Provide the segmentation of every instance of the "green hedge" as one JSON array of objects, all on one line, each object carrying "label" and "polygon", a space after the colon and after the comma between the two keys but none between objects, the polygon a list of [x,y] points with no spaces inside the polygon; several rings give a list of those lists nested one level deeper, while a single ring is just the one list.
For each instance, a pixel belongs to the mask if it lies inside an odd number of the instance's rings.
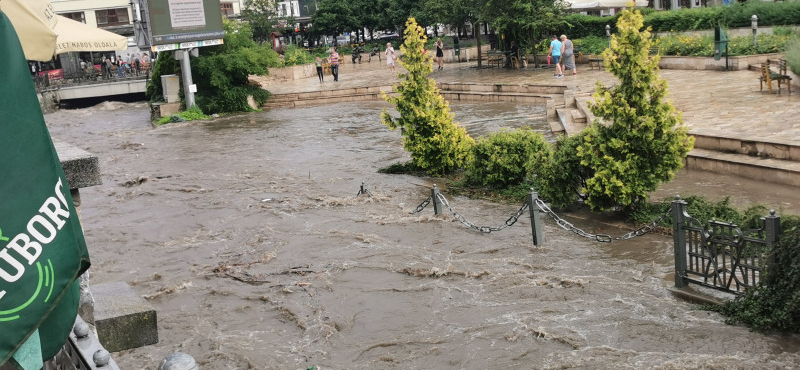
[{"label": "green hedge", "polygon": [[[728,6],[723,6],[683,9],[671,11],[655,11],[649,8],[641,9],[645,15],[644,22],[645,27],[652,27],[652,32],[677,32],[710,29],[718,25],[728,28],[750,27],[750,18],[754,13],[759,17],[758,26],[772,26],[795,25],[800,23],[800,1],[766,2],[756,0],[750,2]],[[614,33],[618,15],[607,17],[602,17],[575,14],[564,17],[567,25],[555,33],[568,35],[572,39],[576,39],[591,36],[605,37],[605,24],[610,25]]]}]

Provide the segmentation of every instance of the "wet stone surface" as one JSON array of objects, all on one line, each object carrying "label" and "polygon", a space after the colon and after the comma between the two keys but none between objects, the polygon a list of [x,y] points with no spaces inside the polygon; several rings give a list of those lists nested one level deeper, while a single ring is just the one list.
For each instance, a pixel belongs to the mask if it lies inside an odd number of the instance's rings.
[{"label": "wet stone surface", "polygon": [[[432,208],[412,216],[408,213],[429,196],[434,179],[376,173],[378,168],[408,159],[398,134],[381,125],[378,117],[385,104],[361,102],[294,109],[281,109],[150,128],[146,105],[107,103],[93,108],[53,113],[45,117],[54,136],[99,156],[104,184],[82,190],[84,227],[92,258],[93,283],[124,281],[158,310],[159,344],[112,354],[122,369],[155,369],[166,355],[176,350],[193,355],[203,369],[303,369],[313,365],[323,369],[489,369],[516,367],[543,369],[686,369],[767,369],[796,367],[800,360],[798,339],[754,334],[742,327],[724,325],[723,318],[671,297],[670,241],[656,236],[632,240],[618,250],[565,232],[550,222],[545,223],[546,245],[533,247],[527,218],[501,232],[485,235],[469,230],[450,216],[434,217]],[[498,115],[521,124],[544,125],[543,111],[511,104],[495,107],[455,104],[456,118],[474,133],[499,130]],[[450,196],[443,190],[453,208],[478,225],[498,226],[520,207]],[[374,197],[355,197],[363,181]],[[628,230],[602,229],[608,234],[622,234]]]}]

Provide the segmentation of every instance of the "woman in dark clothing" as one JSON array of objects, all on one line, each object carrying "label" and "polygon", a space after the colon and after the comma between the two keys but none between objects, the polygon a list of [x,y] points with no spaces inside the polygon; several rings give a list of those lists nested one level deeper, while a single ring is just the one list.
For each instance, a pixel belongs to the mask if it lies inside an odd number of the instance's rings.
[{"label": "woman in dark clothing", "polygon": [[438,69],[440,70],[442,69],[444,64],[443,61],[443,43],[441,39],[439,37],[435,43],[436,49],[436,58],[438,65]]}]

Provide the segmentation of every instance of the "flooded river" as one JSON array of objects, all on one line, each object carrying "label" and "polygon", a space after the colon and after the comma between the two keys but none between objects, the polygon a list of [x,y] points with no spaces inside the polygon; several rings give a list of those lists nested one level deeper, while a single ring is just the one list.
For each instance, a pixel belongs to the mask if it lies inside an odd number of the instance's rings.
[{"label": "flooded river", "polygon": [[[45,117],[53,136],[99,156],[104,184],[81,190],[83,223],[92,258],[92,283],[123,281],[129,283],[158,310],[159,344],[116,353],[115,360],[125,369],[154,369],[168,353],[178,350],[194,355],[203,369],[443,369],[791,369],[800,366],[798,339],[750,333],[746,328],[725,325],[720,317],[671,296],[671,241],[657,236],[635,239],[617,250],[563,231],[547,221],[545,246],[533,247],[529,220],[524,218],[511,228],[487,235],[472,231],[450,217],[434,217],[432,206],[415,215],[408,214],[429,196],[434,179],[376,173],[379,168],[408,159],[397,132],[390,131],[378,121],[384,103],[359,102],[227,116],[207,121],[151,128],[145,104],[106,103],[93,108],[55,112]],[[455,117],[476,134],[509,125],[532,125],[545,132],[544,110],[517,105],[483,103],[454,105]],[[443,190],[453,208],[477,225],[500,226],[519,206],[450,196]],[[363,181],[373,197],[355,197]],[[628,231],[604,230],[613,235]]]}]

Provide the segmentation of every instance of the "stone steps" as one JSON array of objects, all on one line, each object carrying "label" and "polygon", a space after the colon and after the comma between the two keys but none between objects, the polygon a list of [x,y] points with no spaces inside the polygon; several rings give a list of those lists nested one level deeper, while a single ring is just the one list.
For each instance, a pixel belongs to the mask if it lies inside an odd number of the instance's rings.
[{"label": "stone steps", "polygon": [[[505,101],[522,102],[536,104],[546,104],[561,97],[565,88],[564,86],[494,84],[467,83],[438,83],[439,91],[445,99],[453,101]],[[261,108],[294,107],[316,104],[325,104],[354,101],[382,100],[382,92],[392,93],[392,86],[380,86],[349,88],[273,95]]]},{"label": "stone steps", "polygon": [[784,159],[762,158],[736,153],[727,153],[719,151],[700,148],[695,148],[689,154],[685,160],[686,169],[693,169],[725,174],[730,174],[766,182],[778,183],[795,186],[800,186],[800,162]]}]

